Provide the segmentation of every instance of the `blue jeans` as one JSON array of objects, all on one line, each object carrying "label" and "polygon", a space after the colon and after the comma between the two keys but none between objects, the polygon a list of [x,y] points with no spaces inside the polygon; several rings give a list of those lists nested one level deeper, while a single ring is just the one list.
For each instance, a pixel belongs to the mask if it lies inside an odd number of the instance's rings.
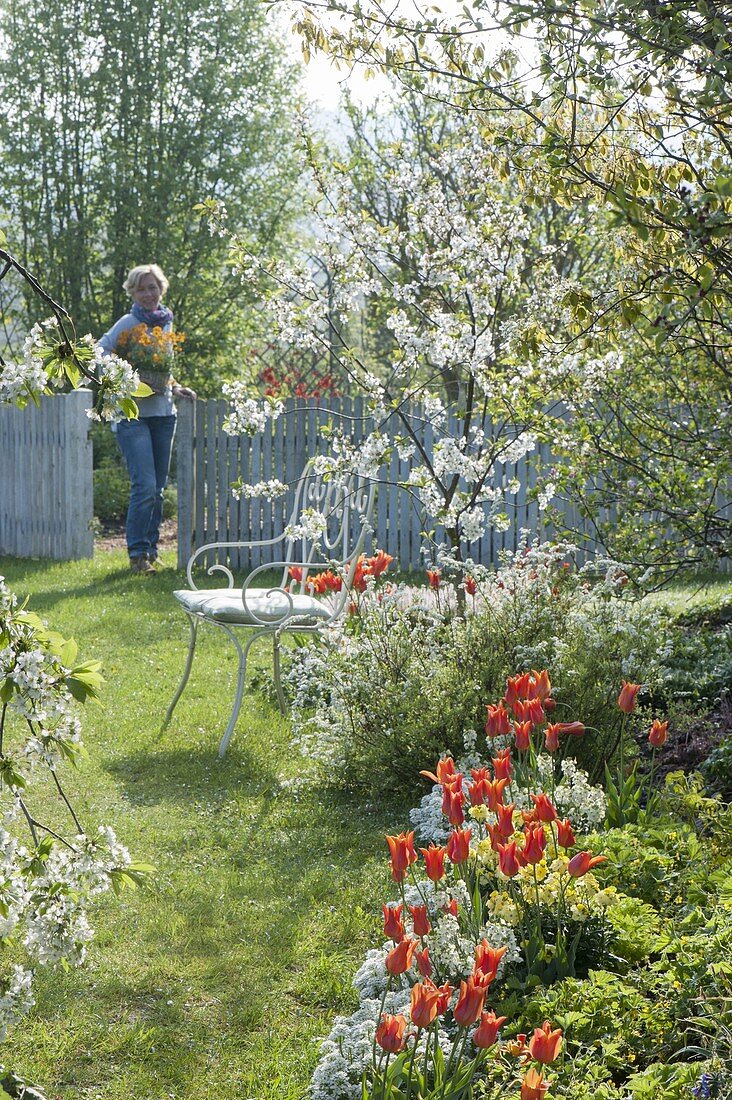
[{"label": "blue jeans", "polygon": [[116,435],[126,463],[131,482],[131,491],[126,523],[126,539],[130,558],[143,556],[156,557],[162,511],[162,496],[167,481],[176,423],[176,415],[162,415],[120,421],[117,425]]}]

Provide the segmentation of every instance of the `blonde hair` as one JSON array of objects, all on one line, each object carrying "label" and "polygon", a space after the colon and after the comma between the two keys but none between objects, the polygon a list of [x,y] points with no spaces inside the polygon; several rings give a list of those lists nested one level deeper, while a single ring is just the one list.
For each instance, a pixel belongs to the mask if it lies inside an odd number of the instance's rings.
[{"label": "blonde hair", "polygon": [[149,274],[153,275],[160,287],[161,293],[161,297],[165,294],[170,284],[158,264],[149,264],[145,265],[138,265],[131,269],[126,280],[123,284],[123,288],[131,297],[137,288],[143,277]]}]

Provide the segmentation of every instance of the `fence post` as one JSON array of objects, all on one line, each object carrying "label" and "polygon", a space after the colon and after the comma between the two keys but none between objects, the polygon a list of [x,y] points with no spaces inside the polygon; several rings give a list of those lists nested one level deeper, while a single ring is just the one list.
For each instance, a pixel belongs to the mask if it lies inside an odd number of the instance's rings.
[{"label": "fence post", "polygon": [[178,522],[177,559],[178,568],[184,568],[193,549],[193,526],[195,485],[193,473],[194,423],[195,401],[185,400],[179,403],[176,437],[177,499]]}]

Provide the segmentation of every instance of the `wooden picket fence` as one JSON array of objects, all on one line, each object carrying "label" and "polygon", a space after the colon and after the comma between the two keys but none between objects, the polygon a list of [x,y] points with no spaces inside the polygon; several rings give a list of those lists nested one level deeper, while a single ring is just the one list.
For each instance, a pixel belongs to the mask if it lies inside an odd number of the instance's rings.
[{"label": "wooden picket fence", "polygon": [[[353,439],[358,440],[370,430],[370,421],[364,416],[363,399],[336,398],[316,404],[305,400],[288,400],[284,414],[252,438],[228,436],[221,427],[229,406],[219,399],[180,404],[177,434],[178,560],[182,568],[193,549],[210,542],[268,539],[281,534],[290,518],[294,485],[309,457],[328,451],[328,425],[351,426]],[[424,569],[424,518],[412,493],[402,486],[409,474],[410,464],[401,460],[395,447],[378,492],[371,548],[382,548],[397,559],[402,570]],[[552,535],[530,493],[537,481],[537,461],[550,461],[546,447],[516,463],[498,467],[498,477],[509,481],[515,478],[521,486],[516,494],[507,498],[511,527],[505,532],[490,527],[482,540],[471,545],[470,554],[477,563],[495,565],[502,550],[515,549],[521,528],[546,538]],[[239,478],[248,485],[277,478],[292,487],[286,497],[270,502],[256,499],[236,501],[229,486]],[[234,564],[246,571],[278,557],[270,548],[254,548],[249,553],[236,555]],[[384,426],[388,435],[403,436],[396,416]],[[431,442],[428,428],[424,437],[427,447]]]},{"label": "wooden picket fence", "polygon": [[31,404],[23,410],[7,406],[0,407],[0,554],[21,557],[41,557],[63,560],[91,557],[93,552],[93,512],[92,450],[89,438],[90,421],[85,413],[93,401],[88,391],[80,390],[69,394],[41,398],[39,408]]}]

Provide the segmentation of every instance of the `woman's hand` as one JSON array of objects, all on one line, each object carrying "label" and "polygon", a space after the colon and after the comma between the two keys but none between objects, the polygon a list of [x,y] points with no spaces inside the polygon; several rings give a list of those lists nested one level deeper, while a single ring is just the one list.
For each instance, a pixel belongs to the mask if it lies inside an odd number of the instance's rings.
[{"label": "woman's hand", "polygon": [[182,397],[191,400],[195,400],[197,395],[194,390],[188,387],[176,384],[172,389],[172,394],[174,398]]}]

